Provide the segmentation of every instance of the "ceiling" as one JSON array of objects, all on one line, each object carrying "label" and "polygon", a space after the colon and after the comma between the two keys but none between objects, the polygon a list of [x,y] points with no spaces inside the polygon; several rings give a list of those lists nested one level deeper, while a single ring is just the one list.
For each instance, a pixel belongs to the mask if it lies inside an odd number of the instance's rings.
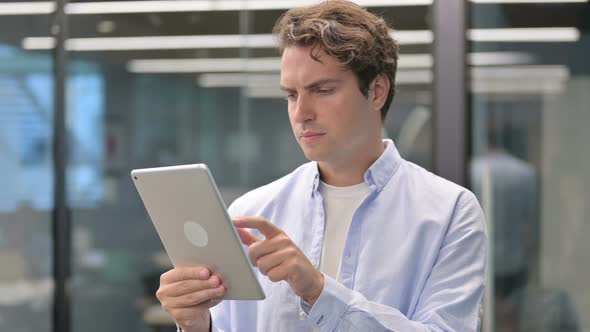
[{"label": "ceiling", "polygon": [[[581,37],[578,42],[494,43],[470,43],[471,52],[517,51],[533,54],[539,64],[569,64],[574,71],[587,73],[590,69],[585,60],[590,58],[590,2],[565,4],[469,4],[470,28],[480,29],[514,27],[576,27],[581,31]],[[267,34],[271,32],[273,24],[283,11],[277,10],[249,11],[247,31],[240,31],[240,11],[231,11],[131,14],[69,15],[69,37],[76,38],[147,36],[202,35],[224,35],[245,33],[258,34]],[[228,48],[226,49],[194,49],[176,50],[71,52],[71,57],[113,64],[121,64],[133,59],[184,58],[226,58],[241,57],[240,48]],[[20,47],[23,38],[49,36],[50,16],[44,15],[0,16],[0,42]],[[381,15],[398,30],[430,30],[431,6],[412,6],[410,7],[374,7],[369,10]],[[431,45],[402,45],[401,53],[431,53]],[[252,57],[274,57],[278,55],[275,49],[250,49],[247,54]],[[104,33],[98,32],[106,23],[109,28]]]}]

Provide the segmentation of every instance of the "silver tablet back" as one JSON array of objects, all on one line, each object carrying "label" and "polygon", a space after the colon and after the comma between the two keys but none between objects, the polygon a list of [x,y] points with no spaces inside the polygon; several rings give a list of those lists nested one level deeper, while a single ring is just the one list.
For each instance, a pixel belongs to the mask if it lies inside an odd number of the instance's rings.
[{"label": "silver tablet back", "polygon": [[261,300],[265,297],[232,223],[222,199],[207,166],[203,164],[186,165],[132,170],[131,176],[168,255],[175,267],[188,266],[206,266],[219,276],[226,289],[223,299],[248,300]]}]

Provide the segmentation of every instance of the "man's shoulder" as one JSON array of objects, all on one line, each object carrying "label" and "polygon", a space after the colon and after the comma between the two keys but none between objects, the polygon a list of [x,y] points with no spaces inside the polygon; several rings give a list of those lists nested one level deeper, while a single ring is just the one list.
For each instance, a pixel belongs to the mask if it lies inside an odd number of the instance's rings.
[{"label": "man's shoulder", "polygon": [[263,186],[258,187],[247,192],[235,200],[231,205],[229,209],[232,215],[237,214],[252,213],[267,205],[271,204],[275,201],[281,199],[286,190],[292,191],[296,185],[302,185],[311,173],[313,170],[314,165],[311,161],[300,166],[288,174]]},{"label": "man's shoulder", "polygon": [[476,197],[470,190],[433,173],[421,167],[410,162],[404,162],[404,182],[406,189],[409,193],[412,202],[415,202],[418,209],[430,215],[433,213],[443,217],[440,221],[445,221],[444,224],[453,223],[455,229],[461,229],[461,227],[465,227],[475,230],[485,232],[485,218],[481,206]]},{"label": "man's shoulder", "polygon": [[417,190],[420,195],[434,199],[451,200],[455,202],[467,200],[470,201],[476,200],[474,194],[466,188],[448,180],[420,166],[408,161],[403,161],[404,177],[413,190]]}]

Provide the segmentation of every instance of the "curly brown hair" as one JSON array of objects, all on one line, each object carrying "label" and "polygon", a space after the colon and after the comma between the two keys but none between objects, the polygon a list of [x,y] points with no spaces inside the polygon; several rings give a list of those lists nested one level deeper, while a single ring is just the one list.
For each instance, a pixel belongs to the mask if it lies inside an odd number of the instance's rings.
[{"label": "curly brown hair", "polygon": [[358,5],[348,1],[338,0],[331,0],[314,5],[290,9],[279,18],[273,29],[273,34],[278,37],[281,53],[286,47],[293,46],[311,47],[310,56],[319,63],[319,52],[323,51],[327,54],[336,58],[355,74],[359,81],[359,87],[364,96],[368,96],[369,86],[376,76],[383,73],[390,80],[390,89],[386,100],[381,110],[381,119],[385,119],[391,103],[395,94],[395,83],[399,45],[390,35],[390,29],[383,19],[367,11]]}]

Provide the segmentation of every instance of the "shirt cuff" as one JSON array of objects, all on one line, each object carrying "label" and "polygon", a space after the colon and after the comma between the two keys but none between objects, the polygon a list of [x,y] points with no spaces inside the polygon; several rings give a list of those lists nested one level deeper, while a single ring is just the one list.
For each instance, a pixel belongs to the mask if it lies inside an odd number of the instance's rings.
[{"label": "shirt cuff", "polygon": [[323,331],[331,331],[336,329],[342,317],[348,311],[349,305],[353,299],[353,295],[351,290],[342,285],[335,280],[324,274],[324,279],[325,281],[323,290],[313,306],[303,299],[300,299],[300,306],[303,311],[308,314],[308,318],[312,323]]}]

